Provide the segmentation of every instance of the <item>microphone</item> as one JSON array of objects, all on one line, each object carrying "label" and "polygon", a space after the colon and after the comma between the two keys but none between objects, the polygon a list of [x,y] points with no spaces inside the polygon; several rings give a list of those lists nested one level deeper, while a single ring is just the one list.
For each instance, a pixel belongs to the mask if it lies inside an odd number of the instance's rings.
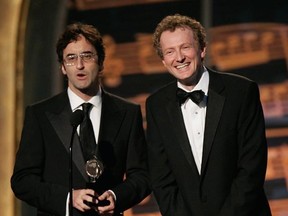
[{"label": "microphone", "polygon": [[84,114],[82,110],[77,109],[77,110],[73,112],[70,118],[70,123],[73,128],[71,136],[70,145],[70,155],[69,172],[69,190],[70,194],[69,201],[69,215],[72,216],[73,216],[73,174],[72,170],[73,162],[72,154],[73,138],[76,131],[78,125],[82,122],[84,118]]}]

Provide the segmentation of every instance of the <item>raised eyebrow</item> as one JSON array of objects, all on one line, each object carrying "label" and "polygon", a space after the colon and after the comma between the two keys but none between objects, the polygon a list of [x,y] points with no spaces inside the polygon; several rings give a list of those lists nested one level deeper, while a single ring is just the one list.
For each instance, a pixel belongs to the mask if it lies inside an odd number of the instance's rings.
[{"label": "raised eyebrow", "polygon": [[183,47],[188,46],[193,47],[193,44],[189,43],[185,43],[181,45],[181,47],[185,46]]},{"label": "raised eyebrow", "polygon": [[76,54],[74,53],[69,53],[64,57],[72,56],[76,56]]},{"label": "raised eyebrow", "polygon": [[[79,53],[81,54],[93,54],[93,52],[91,51],[85,51],[83,52]],[[75,56],[78,54],[73,53],[69,53],[65,56]]]},{"label": "raised eyebrow", "polygon": [[163,53],[167,52],[172,51],[175,49],[173,48],[168,48],[164,50],[163,49]]},{"label": "raised eyebrow", "polygon": [[91,51],[85,51],[83,52],[79,53],[81,54],[93,54],[93,52]]}]

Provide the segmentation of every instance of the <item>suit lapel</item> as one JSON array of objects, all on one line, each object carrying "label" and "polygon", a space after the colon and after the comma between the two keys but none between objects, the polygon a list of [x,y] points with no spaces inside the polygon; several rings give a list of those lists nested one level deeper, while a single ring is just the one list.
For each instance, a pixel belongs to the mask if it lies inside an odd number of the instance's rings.
[{"label": "suit lapel", "polygon": [[[46,112],[47,117],[50,121],[67,152],[68,153],[70,154],[70,145],[72,133],[72,127],[70,123],[70,118],[72,113],[68,97],[66,92],[62,94],[61,94],[58,101],[54,102],[57,107],[55,110],[56,111]],[[80,145],[79,137],[78,136],[77,132],[74,134],[72,147],[73,149],[73,156],[72,154],[73,161],[76,166],[81,174],[82,174],[83,178],[87,180],[87,175],[85,172],[85,163]]]},{"label": "suit lapel", "polygon": [[[205,130],[203,148],[203,156],[202,160],[201,175],[206,168],[208,161],[209,156],[216,132],[220,119],[225,101],[225,97],[220,93],[224,90],[224,86],[221,81],[221,80],[217,74],[209,70],[209,76],[210,76],[208,97],[207,106],[206,118],[205,125]],[[182,113],[176,97],[176,93],[177,83],[175,82],[168,90],[166,100],[163,104],[167,104],[166,109],[167,115],[170,121],[170,124],[173,125],[171,133],[177,135],[176,139],[180,146],[185,156],[193,171],[199,175],[193,155],[183,119]],[[167,135],[170,133],[167,129]]]},{"label": "suit lapel", "polygon": [[[112,147],[111,144],[114,143],[118,133],[121,127],[120,127],[125,115],[126,110],[119,107],[115,101],[115,99],[108,93],[106,93],[103,89],[102,94],[102,108],[101,119],[99,135],[99,140],[98,142],[100,150],[100,153],[106,150],[107,150],[109,144],[109,148]],[[108,144],[105,146],[103,145]]]},{"label": "suit lapel", "polygon": [[[176,139],[179,144],[179,145],[189,164],[198,176],[199,175],[197,169],[195,161],[192,152],[189,140],[187,134],[185,126],[181,109],[178,100],[176,96],[176,92],[177,86],[176,81],[171,88],[168,89],[167,96],[167,101],[162,104],[167,104],[166,109],[167,115],[170,121],[170,125],[174,125],[172,126],[173,130],[171,133],[167,130],[167,134],[176,134],[174,135],[177,135],[170,140],[174,140]],[[175,143],[172,144],[175,145]]]},{"label": "suit lapel", "polygon": [[221,78],[220,80],[214,72],[209,71],[210,80],[209,83],[208,99],[207,104],[206,118],[205,125],[204,143],[203,146],[203,156],[202,160],[201,175],[206,168],[210,152],[212,145],[220,119],[222,112],[225,100],[224,96],[220,94],[224,88],[224,87],[221,82]]}]

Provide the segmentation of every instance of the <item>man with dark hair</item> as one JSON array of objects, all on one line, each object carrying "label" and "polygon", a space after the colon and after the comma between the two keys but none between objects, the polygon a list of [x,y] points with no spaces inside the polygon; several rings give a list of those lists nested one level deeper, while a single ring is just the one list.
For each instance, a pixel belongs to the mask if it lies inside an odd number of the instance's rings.
[{"label": "man with dark hair", "polygon": [[[27,107],[20,145],[17,153],[14,171],[11,181],[13,191],[18,198],[37,208],[39,216],[62,216],[67,215],[71,212],[74,216],[87,215],[121,215],[123,211],[137,204],[150,193],[148,182],[147,165],[145,143],[140,106],[108,93],[101,87],[101,80],[105,51],[101,35],[96,28],[90,25],[80,23],[76,23],[68,26],[58,41],[57,46],[58,59],[62,73],[68,78],[68,88],[56,96]],[[73,130],[70,122],[71,114],[77,110],[85,111],[83,122],[77,128],[73,139],[72,168],[69,176],[69,163],[71,164],[70,138]],[[108,201],[105,206],[99,206],[100,201]],[[73,192],[69,185],[73,183]],[[91,140],[87,141],[91,134]],[[72,195],[68,192],[72,191]]]}]

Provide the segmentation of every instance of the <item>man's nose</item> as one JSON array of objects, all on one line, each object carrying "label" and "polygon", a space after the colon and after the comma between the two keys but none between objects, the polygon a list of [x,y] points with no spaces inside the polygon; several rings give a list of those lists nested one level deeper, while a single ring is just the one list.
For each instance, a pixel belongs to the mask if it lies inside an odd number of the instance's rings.
[{"label": "man's nose", "polygon": [[76,67],[79,69],[83,68],[84,66],[82,58],[79,56],[78,56],[76,64]]},{"label": "man's nose", "polygon": [[185,58],[185,56],[181,51],[177,51],[176,54],[176,59],[178,62],[182,62]]}]

